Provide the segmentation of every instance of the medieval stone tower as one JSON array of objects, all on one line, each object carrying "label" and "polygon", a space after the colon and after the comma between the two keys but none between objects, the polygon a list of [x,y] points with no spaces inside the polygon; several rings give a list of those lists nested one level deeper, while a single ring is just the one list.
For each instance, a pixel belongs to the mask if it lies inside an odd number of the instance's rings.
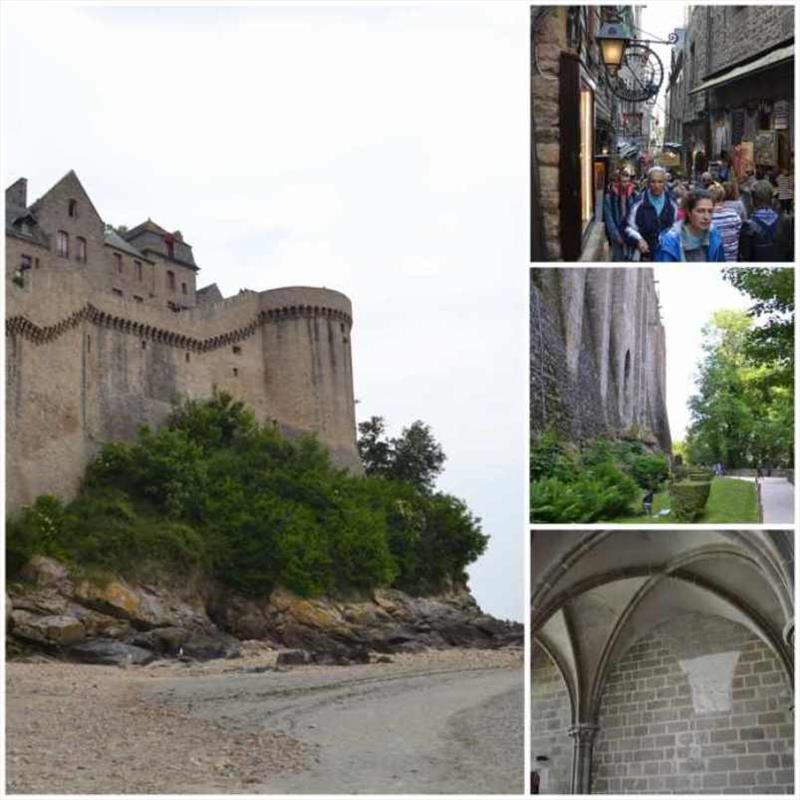
[{"label": "medieval stone tower", "polygon": [[664,329],[661,321],[652,268],[564,268],[531,270],[530,388],[531,430],[533,434],[552,428],[571,441],[583,441],[601,435],[621,435],[634,431],[645,439],[650,438],[668,453],[671,443],[666,407],[666,366]]},{"label": "medieval stone tower", "polygon": [[341,293],[322,288],[292,287],[260,292],[246,291],[225,300],[215,285],[196,289],[197,264],[180,231],[169,232],[150,220],[122,233],[107,228],[74,172],[70,172],[30,207],[24,178],[6,190],[7,504],[12,510],[47,492],[70,498],[75,493],[85,469],[105,441],[133,440],[139,426],[163,424],[176,397],[210,397],[215,386],[248,403],[260,421],[275,421],[287,436],[314,432],[330,452],[334,463],[358,472],[361,468],[357,450],[350,340],[352,324],[351,301]]}]

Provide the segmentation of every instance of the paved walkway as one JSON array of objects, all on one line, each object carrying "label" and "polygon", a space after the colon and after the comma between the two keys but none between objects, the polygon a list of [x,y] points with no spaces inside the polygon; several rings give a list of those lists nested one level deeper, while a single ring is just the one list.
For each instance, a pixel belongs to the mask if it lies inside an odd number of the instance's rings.
[{"label": "paved walkway", "polygon": [[764,523],[794,524],[794,487],[786,478],[766,477],[761,479],[761,499]]}]

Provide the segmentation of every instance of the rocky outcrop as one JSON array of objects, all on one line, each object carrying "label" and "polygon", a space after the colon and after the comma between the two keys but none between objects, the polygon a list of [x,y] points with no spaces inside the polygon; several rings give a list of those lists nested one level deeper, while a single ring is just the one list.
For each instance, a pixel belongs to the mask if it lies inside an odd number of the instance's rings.
[{"label": "rocky outcrop", "polygon": [[146,585],[116,578],[103,581],[77,578],[54,559],[37,556],[23,569],[22,580],[8,585],[9,635],[15,648],[40,650],[68,659],[93,663],[140,664],[161,656],[197,659],[236,657],[242,640],[260,640],[277,649],[289,648],[297,653],[284,657],[284,663],[364,663],[373,654],[413,652],[429,648],[465,647],[492,648],[522,644],[523,634],[521,624],[503,622],[483,613],[464,587],[433,597],[414,597],[393,589],[380,589],[362,597],[345,600],[327,598],[305,599],[278,588],[268,598],[256,599],[231,593],[207,581],[187,580],[177,589],[172,580]]}]

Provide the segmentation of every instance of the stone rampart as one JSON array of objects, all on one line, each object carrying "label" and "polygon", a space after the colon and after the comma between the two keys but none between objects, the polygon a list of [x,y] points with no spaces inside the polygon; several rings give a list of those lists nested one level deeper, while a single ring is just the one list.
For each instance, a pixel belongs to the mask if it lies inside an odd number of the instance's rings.
[{"label": "stone rampart", "polygon": [[581,442],[603,435],[616,436],[633,434],[652,439],[665,451],[672,449],[666,409],[666,354],[664,329],[661,321],[653,273],[650,268],[552,268],[531,270],[530,384],[531,430],[534,435],[552,429],[571,441]]}]

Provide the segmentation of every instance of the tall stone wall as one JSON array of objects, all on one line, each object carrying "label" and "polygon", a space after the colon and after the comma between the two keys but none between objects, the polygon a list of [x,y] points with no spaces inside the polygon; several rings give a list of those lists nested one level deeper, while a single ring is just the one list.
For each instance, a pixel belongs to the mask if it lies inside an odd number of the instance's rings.
[{"label": "tall stone wall", "polygon": [[666,408],[666,349],[652,270],[648,268],[531,269],[530,388],[531,430],[534,435],[552,428],[569,440],[580,442],[602,435],[613,436],[636,432],[669,451],[671,444]]},{"label": "tall stone wall", "polygon": [[592,793],[790,793],[794,792],[792,692],[786,676],[773,652],[746,628],[718,617],[691,614],[682,616],[660,626],[630,648],[612,668],[606,681],[598,721],[599,729],[593,750]]},{"label": "tall stone wall", "polygon": [[[531,680],[531,747],[532,769],[540,773],[540,794],[569,794],[571,790],[571,775],[573,742],[569,735],[572,719],[570,700],[565,684],[556,666],[550,657],[534,642],[532,659]],[[537,758],[548,760],[537,762]]]},{"label": "tall stone wall", "polygon": [[40,493],[53,493],[66,497],[73,495],[88,463],[105,441],[132,440],[141,424],[162,425],[178,396],[209,397],[216,386],[251,405],[259,421],[275,421],[288,435],[315,432],[338,464],[358,472],[350,345],[352,314],[350,301],[339,292],[305,287],[246,293],[222,302],[207,304],[179,313],[118,298],[93,288],[91,277],[78,267],[42,268],[27,273],[24,288],[7,281],[7,502],[11,509],[30,502]]}]

